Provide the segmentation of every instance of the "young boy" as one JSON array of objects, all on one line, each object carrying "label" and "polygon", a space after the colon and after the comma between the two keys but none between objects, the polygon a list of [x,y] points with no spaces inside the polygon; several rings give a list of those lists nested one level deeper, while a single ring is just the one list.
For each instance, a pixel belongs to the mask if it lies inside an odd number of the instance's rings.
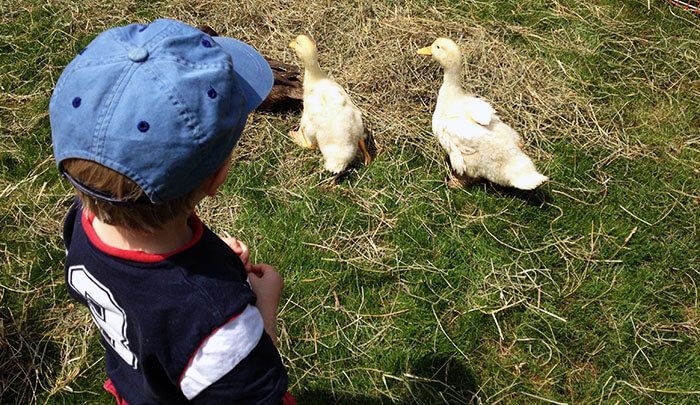
[{"label": "young boy", "polygon": [[249,264],[247,246],[232,238],[223,241],[200,222],[193,209],[206,196],[214,196],[228,174],[231,153],[244,127],[248,114],[262,102],[274,82],[268,64],[252,47],[230,38],[212,37],[179,21],[161,19],[146,25],[132,25],[111,29],[100,34],[65,69],[57,83],[49,105],[55,157],[60,171],[74,186],[78,197],[67,215],[63,231],[67,254],[65,273],[69,294],[88,307],[101,333],[108,378],[105,387],[122,403],[136,404],[221,403],[290,403],[294,399],[287,393],[288,379],[275,345],[277,308],[283,283],[278,273],[268,264]]}]

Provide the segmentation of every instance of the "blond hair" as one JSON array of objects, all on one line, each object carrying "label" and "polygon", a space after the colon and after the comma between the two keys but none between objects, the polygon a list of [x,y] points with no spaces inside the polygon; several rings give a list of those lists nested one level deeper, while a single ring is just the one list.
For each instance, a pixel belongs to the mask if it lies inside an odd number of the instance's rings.
[{"label": "blond hair", "polygon": [[[158,204],[140,202],[126,206],[116,205],[96,198],[76,189],[76,193],[83,205],[99,219],[107,224],[127,228],[131,230],[152,233],[173,219],[192,212],[198,201],[199,187],[181,197]],[[134,201],[145,195],[144,191],[134,182],[125,176],[96,162],[80,159],[67,159],[61,163],[64,170],[81,183],[93,189],[108,193],[119,199]]]}]

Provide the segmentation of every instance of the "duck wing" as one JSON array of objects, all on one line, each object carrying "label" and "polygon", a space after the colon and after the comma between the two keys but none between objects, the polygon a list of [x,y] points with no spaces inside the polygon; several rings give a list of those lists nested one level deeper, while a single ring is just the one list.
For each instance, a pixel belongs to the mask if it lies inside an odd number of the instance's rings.
[{"label": "duck wing", "polygon": [[463,96],[455,103],[453,107],[448,110],[448,116],[462,116],[467,118],[482,126],[488,126],[494,118],[495,114],[495,111],[489,103],[479,98],[471,96]]},{"label": "duck wing", "polygon": [[441,119],[442,127],[442,132],[446,135],[453,147],[459,149],[462,154],[467,155],[474,154],[479,150],[479,146],[484,137],[488,135],[490,131],[489,127],[495,116],[495,111],[488,102],[475,97],[465,96],[452,103],[444,112]]},{"label": "duck wing", "polygon": [[349,138],[362,133],[362,123],[360,111],[356,108],[343,88],[335,82],[329,81],[319,83],[312,89],[307,89],[304,99],[304,109],[303,118],[306,124],[316,135],[322,139],[321,144],[338,143],[347,143]]},{"label": "duck wing", "polygon": [[348,95],[341,86],[331,81],[326,81],[319,84],[305,96],[308,102],[306,103],[305,107],[311,110],[309,112],[318,114],[343,108],[349,104],[352,104]]}]

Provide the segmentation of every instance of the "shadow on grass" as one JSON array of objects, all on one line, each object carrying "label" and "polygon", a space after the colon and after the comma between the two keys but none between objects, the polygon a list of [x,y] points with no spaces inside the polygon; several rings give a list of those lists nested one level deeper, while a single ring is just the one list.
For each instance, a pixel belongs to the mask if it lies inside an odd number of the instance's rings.
[{"label": "shadow on grass", "polygon": [[45,339],[45,331],[41,329],[41,320],[29,321],[24,321],[16,319],[8,308],[0,308],[0,403],[35,403],[41,382],[46,378],[46,372],[50,364],[55,364],[59,359],[56,347]]},{"label": "shadow on grass", "polygon": [[[478,187],[482,188],[486,191],[492,191],[502,196],[517,198],[532,206],[544,207],[547,203],[551,203],[555,200],[548,191],[541,187],[531,190],[522,190],[511,187],[502,186],[482,178],[474,180],[466,176],[456,174],[451,168],[452,167],[448,156],[445,156],[445,161],[449,169],[452,170],[452,176],[458,177],[464,185],[460,186],[468,189]],[[445,183],[449,183],[450,175],[448,174],[445,179]]]},{"label": "shadow on grass", "polygon": [[485,180],[479,180],[475,185],[492,191],[500,195],[519,199],[532,206],[544,207],[547,204],[553,203],[554,199],[550,192],[543,188],[539,188],[532,190],[521,190],[492,183]]},{"label": "shadow on grass", "polygon": [[320,389],[313,389],[296,393],[296,398],[299,404],[386,404],[394,403],[409,404],[430,404],[439,403],[460,404],[475,403],[479,383],[474,373],[462,360],[444,355],[429,355],[416,361],[410,371],[403,375],[402,381],[398,381],[392,378],[387,380],[388,383],[405,384],[404,395],[399,398],[377,397],[358,393],[336,392]]}]

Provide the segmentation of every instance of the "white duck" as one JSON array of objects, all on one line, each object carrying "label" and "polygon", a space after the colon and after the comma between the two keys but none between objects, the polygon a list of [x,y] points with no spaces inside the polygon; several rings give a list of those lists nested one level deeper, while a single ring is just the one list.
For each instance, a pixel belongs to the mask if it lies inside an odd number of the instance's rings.
[{"label": "white duck", "polygon": [[352,102],[346,91],[322,71],[318,62],[318,52],[315,44],[308,36],[300,35],[288,45],[295,51],[304,66],[303,94],[303,113],[301,118],[299,130],[290,132],[290,137],[298,144],[303,147],[312,148],[318,147],[325,159],[325,169],[335,174],[342,172],[355,158],[359,147],[364,157],[365,164],[369,164],[372,156],[368,153],[365,143],[365,135],[361,112]]},{"label": "white duck", "polygon": [[506,124],[502,122],[490,104],[482,99],[466,94],[461,86],[462,53],[456,43],[446,38],[439,38],[430,46],[418,50],[418,54],[430,55],[444,67],[444,81],[439,91],[436,105],[432,120],[432,131],[448,154],[452,170],[459,176],[473,179],[484,178],[498,184],[530,191],[549,179],[538,172],[530,158],[521,151],[522,144],[519,134]]}]

